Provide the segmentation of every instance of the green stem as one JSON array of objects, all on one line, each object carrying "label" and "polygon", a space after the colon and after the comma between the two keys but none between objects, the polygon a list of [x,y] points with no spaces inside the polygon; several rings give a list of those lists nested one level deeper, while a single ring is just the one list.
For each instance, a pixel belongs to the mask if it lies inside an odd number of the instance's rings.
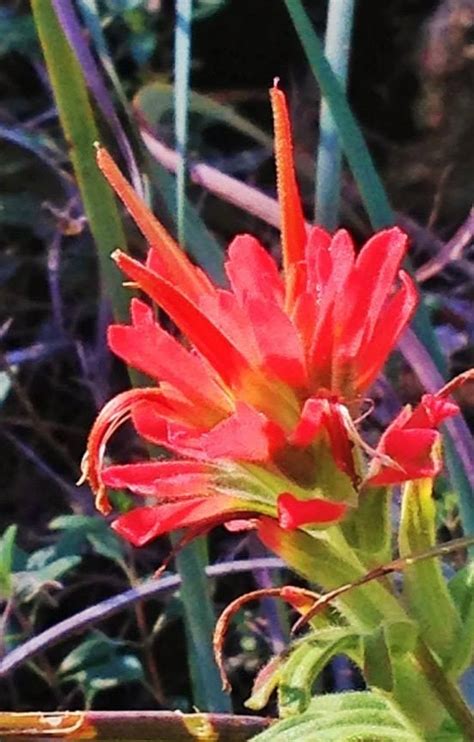
[{"label": "green stem", "polygon": [[[205,570],[205,555],[206,545],[204,539],[198,539],[178,551],[176,558],[176,565],[181,579],[180,596],[182,603],[188,643],[190,673],[193,686],[194,703],[197,708],[212,712],[231,713],[232,709],[229,696],[223,692],[219,671],[215,662],[212,641],[213,630],[215,625],[215,617]],[[174,544],[178,543],[178,537],[171,540]]]},{"label": "green stem", "polygon": [[[315,208],[315,221],[331,232],[338,227],[341,192],[342,152],[338,128],[325,98],[322,99],[320,113],[319,142],[316,169]],[[327,26],[325,40],[325,55],[344,91],[346,87],[348,64],[350,52],[350,41],[353,20],[354,0],[330,0],[328,8]]]},{"label": "green stem", "polygon": [[191,58],[191,38],[192,0],[176,0],[175,50],[174,61],[175,78],[174,85],[175,94],[174,99],[175,132],[176,148],[180,157],[178,165],[176,184],[177,222],[178,240],[184,249],[186,240],[185,227],[185,210],[187,162],[188,119],[189,97],[189,85]]},{"label": "green stem", "polygon": [[415,656],[423,672],[431,687],[452,718],[456,721],[463,733],[464,739],[470,742],[474,739],[474,717],[456,685],[448,678],[438,663],[430,650],[420,638],[415,651]]}]

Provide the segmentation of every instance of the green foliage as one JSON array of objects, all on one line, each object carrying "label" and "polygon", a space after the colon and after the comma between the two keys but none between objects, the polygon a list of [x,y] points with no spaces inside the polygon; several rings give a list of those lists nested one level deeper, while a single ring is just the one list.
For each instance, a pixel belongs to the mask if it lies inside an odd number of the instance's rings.
[{"label": "green foliage", "polygon": [[12,576],[15,542],[17,531],[17,525],[11,525],[3,532],[0,542],[0,597],[4,599],[8,599],[12,592]]},{"label": "green foliage", "polygon": [[124,563],[125,547],[123,540],[119,539],[104,519],[80,515],[66,515],[55,518],[50,524],[50,529],[63,531],[56,547],[56,551],[60,553],[76,553],[83,547],[84,543],[88,543],[96,553],[115,562],[122,567]]},{"label": "green foliage", "polygon": [[33,22],[31,16],[27,15],[15,15],[6,9],[0,9],[0,55],[4,55],[10,52],[31,53],[31,50],[37,46],[37,39]]},{"label": "green foliage", "polygon": [[[408,566],[404,573],[403,593],[408,603],[410,613],[419,623],[424,639],[443,660],[448,663],[461,628],[460,621],[443,575],[439,558],[434,557]],[[399,533],[399,550],[402,557],[423,552],[436,544],[435,522],[436,518],[435,507],[432,495],[432,479],[423,479],[407,483],[403,490],[402,509]]]},{"label": "green foliage", "polygon": [[[273,139],[267,133],[240,114],[230,105],[225,105],[207,95],[189,90],[189,112],[192,122],[192,129],[190,136],[202,135],[210,125],[222,124],[247,137],[270,152],[273,148]],[[134,102],[138,109],[153,129],[161,125],[168,119],[174,115],[173,100],[173,89],[170,83],[162,81],[154,81],[145,85],[140,89],[135,97]]]},{"label": "green foliage", "polygon": [[288,659],[283,665],[279,674],[279,716],[283,718],[304,712],[310,703],[314,681],[333,657],[338,654],[345,654],[354,660],[360,660],[360,640],[351,627],[335,627],[317,632],[309,638],[304,639],[291,653]]},{"label": "green foliage", "polygon": [[101,691],[132,682],[144,682],[144,673],[141,663],[136,656],[125,651],[125,643],[117,640],[112,640],[100,632],[94,632],[94,634],[82,642],[63,659],[58,671],[61,682],[66,683],[75,682],[80,685],[86,700],[86,705],[90,707],[96,694]]},{"label": "green foliage", "polygon": [[397,740],[408,742],[423,742],[423,739],[404,717],[383,696],[370,692],[356,692],[352,693],[331,694],[313,698],[306,712],[279,722],[253,739],[262,742],[356,742],[391,742]]},{"label": "green foliage", "polygon": [[458,572],[448,583],[448,588],[461,620],[461,626],[456,636],[451,657],[447,659],[447,671],[458,677],[471,666],[474,656],[474,562],[471,562]]}]

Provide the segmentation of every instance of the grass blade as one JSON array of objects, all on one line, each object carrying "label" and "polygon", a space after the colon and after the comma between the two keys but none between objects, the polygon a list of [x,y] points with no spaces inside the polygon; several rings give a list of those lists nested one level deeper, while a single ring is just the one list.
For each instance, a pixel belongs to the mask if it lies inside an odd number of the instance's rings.
[{"label": "grass blade", "polygon": [[191,38],[192,0],[176,0],[175,41],[174,64],[175,79],[174,96],[175,132],[176,148],[180,157],[176,182],[177,196],[176,200],[177,206],[177,222],[178,240],[183,247],[186,243],[185,222],[185,203],[187,160],[188,118]]},{"label": "grass blade", "polygon": [[121,274],[110,259],[110,253],[119,246],[125,248],[125,238],[119,214],[113,195],[97,168],[93,144],[99,137],[81,68],[65,36],[55,13],[51,0],[32,0],[33,15],[43,51],[62,127],[69,146],[71,159],[91,231],[97,246],[100,268],[101,283],[104,291],[110,299],[114,314],[117,319],[128,318],[128,298],[123,290]]},{"label": "grass blade", "polygon": [[[319,143],[317,157],[315,186],[315,221],[330,231],[334,231],[338,227],[341,191],[342,153],[338,129],[325,98],[322,99],[320,113]],[[350,53],[350,42],[353,20],[354,0],[330,0],[328,7],[327,25],[325,40],[325,55],[340,83],[342,90],[346,87],[348,64]]]},{"label": "grass blade", "polygon": [[363,137],[349,107],[343,90],[324,53],[323,47],[313,28],[300,0],[283,0],[294,25],[312,71],[318,83],[336,125],[344,152],[360,189],[362,199],[375,229],[379,229],[393,224],[393,213],[383,186]]}]

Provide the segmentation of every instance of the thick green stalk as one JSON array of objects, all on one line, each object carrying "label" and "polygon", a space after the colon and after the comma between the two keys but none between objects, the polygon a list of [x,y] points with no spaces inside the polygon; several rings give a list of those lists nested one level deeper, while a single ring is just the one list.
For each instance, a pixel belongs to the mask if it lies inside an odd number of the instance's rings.
[{"label": "thick green stalk", "polygon": [[230,697],[222,691],[222,684],[214,658],[211,638],[211,633],[215,624],[215,616],[209,592],[209,586],[205,572],[205,542],[201,539],[188,545],[177,554],[176,565],[182,580],[180,591],[180,596],[183,606],[187,632],[190,672],[193,684],[194,705],[200,710],[205,709],[211,712],[230,713],[232,709]]},{"label": "thick green stalk", "polygon": [[61,123],[69,149],[71,159],[91,231],[97,247],[103,290],[110,300],[115,318],[125,320],[128,316],[128,298],[122,287],[122,276],[109,257],[116,247],[124,248],[126,243],[119,213],[110,189],[97,168],[93,144],[99,137],[81,68],[68,43],[56,16],[50,0],[32,0],[32,11],[41,44]]},{"label": "thick green stalk", "polygon": [[[341,195],[342,151],[338,129],[325,98],[322,99],[320,112],[319,141],[316,166],[315,189],[315,221],[330,231],[334,231],[338,226]],[[327,25],[325,39],[325,55],[344,91],[346,87],[354,6],[354,0],[330,0],[328,7]]]}]

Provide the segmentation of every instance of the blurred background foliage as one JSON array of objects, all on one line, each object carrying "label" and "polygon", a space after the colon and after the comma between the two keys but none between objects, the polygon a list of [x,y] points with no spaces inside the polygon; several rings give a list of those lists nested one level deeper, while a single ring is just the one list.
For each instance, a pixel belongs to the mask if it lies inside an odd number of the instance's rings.
[{"label": "blurred background foliage", "polygon": [[[61,132],[29,3],[22,0],[4,0],[0,6],[0,428],[2,465],[0,471],[0,584],[3,614],[0,620],[2,649],[5,654],[32,635],[151,576],[170,548],[163,540],[138,552],[118,540],[95,511],[87,486],[75,487],[88,429],[102,403],[127,385],[127,371],[108,352],[104,337],[111,310],[100,289],[96,252],[69,162],[68,145]],[[474,198],[474,3],[470,0],[365,0],[356,6],[348,94],[402,224],[411,232],[413,264],[420,270],[464,225],[467,237],[453,246],[450,260],[423,281],[431,317],[452,373],[474,364],[472,225],[468,217]],[[271,119],[267,90],[276,75],[289,96],[302,188],[310,218],[319,105],[318,91],[282,2],[263,0],[195,0],[193,12],[188,152],[191,162],[204,162],[224,173],[274,196]],[[192,708],[192,701],[179,594],[136,605],[40,654],[0,682],[0,702],[5,710],[76,708]],[[174,3],[168,0],[79,0],[78,9],[94,9],[125,99],[133,103],[134,115],[170,147],[174,147],[173,57],[175,24]],[[257,665],[283,647],[288,631],[286,615],[265,603],[242,614],[227,645],[235,711],[241,711]],[[275,227],[199,186],[190,184],[187,217],[192,233],[189,248],[206,243],[210,265],[234,233],[248,231],[258,235],[273,252],[279,248]],[[400,356],[393,357],[385,379],[375,387],[376,417],[381,427],[402,402],[417,401],[421,385]],[[253,537],[218,531],[210,541],[210,561],[263,555]],[[341,220],[362,240],[371,230],[352,180],[345,174]],[[150,170],[155,212],[173,229],[173,182],[156,163]],[[447,479],[439,479],[439,531],[446,536],[460,535],[457,502]],[[213,582],[213,598],[218,608],[256,583],[254,577],[243,575]],[[327,671],[325,688],[357,687],[359,681],[348,664]],[[140,449],[129,429],[115,437],[113,454],[139,457]],[[323,35],[327,4],[311,0],[304,4],[317,31]],[[474,422],[473,386],[466,385],[459,400],[469,423]],[[142,256],[145,247],[130,222],[124,221],[129,249]],[[107,121],[94,105],[102,139],[120,157]],[[116,89],[113,93],[121,123],[133,141],[135,135]],[[256,581],[263,585],[270,575],[261,572]]]}]

